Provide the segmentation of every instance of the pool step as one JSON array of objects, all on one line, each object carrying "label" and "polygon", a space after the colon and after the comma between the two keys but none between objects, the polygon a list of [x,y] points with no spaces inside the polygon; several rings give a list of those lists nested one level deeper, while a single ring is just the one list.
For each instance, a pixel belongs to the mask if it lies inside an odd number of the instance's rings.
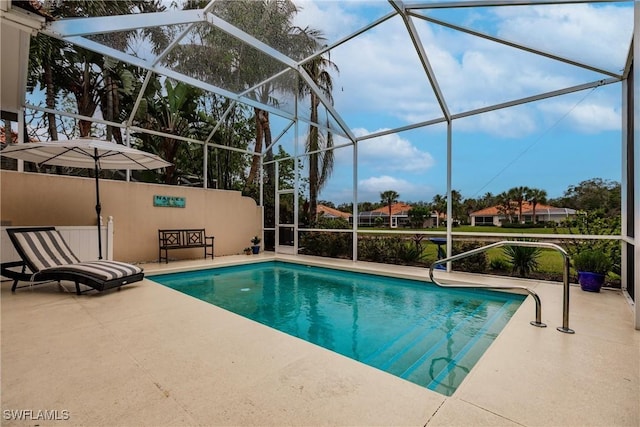
[{"label": "pool step", "polygon": [[[491,316],[485,321],[483,326],[466,343],[453,357],[442,360],[446,362],[442,367],[438,366],[433,369],[429,369],[428,376],[433,379],[426,387],[432,390],[437,390],[444,394],[448,394],[445,389],[450,389],[453,393],[459,384],[454,378],[448,378],[454,374],[456,369],[462,370],[465,376],[479,357],[475,357],[471,364],[465,363],[465,358],[475,352],[483,354],[493,341],[493,336],[500,332],[506,322],[504,316],[511,306],[512,302],[508,301]],[[412,374],[424,376],[426,373],[416,369]]]},{"label": "pool step", "polygon": [[[486,302],[475,305],[462,307],[458,306],[455,310],[448,306],[438,310],[433,310],[430,315],[381,347],[363,362],[392,373],[399,376],[410,366],[438,342],[445,332],[449,330],[469,316],[473,315],[486,307]],[[466,311],[472,314],[461,316]]]},{"label": "pool step", "polygon": [[[495,337],[504,326],[506,322],[504,315],[509,309],[510,303],[507,303],[488,316],[479,329],[472,335],[463,335],[457,331],[453,331],[448,341],[430,350],[428,355],[423,356],[404,372],[400,376],[410,381],[424,385],[428,388],[446,395],[452,394],[483,352],[489,347]],[[470,359],[469,356],[477,356]]]},{"label": "pool step", "polygon": [[[433,314],[406,331],[398,337],[382,346],[363,362],[379,368],[413,382],[450,395],[471,367],[464,364],[465,356],[483,352],[490,344],[493,338],[504,326],[504,316],[512,302],[508,302],[488,316],[477,316],[488,309],[487,302],[475,306],[457,310],[449,310],[450,315],[444,316]],[[450,391],[446,391],[448,384],[455,384]],[[485,318],[484,322],[476,324],[479,318]],[[455,375],[457,371],[464,371],[459,375]],[[443,337],[442,331],[447,331]],[[466,311],[464,315],[459,314]]]}]

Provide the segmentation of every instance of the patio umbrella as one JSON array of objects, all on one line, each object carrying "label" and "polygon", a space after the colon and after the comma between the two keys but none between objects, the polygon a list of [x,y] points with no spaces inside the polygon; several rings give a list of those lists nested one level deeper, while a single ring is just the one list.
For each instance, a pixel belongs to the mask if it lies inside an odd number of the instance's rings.
[{"label": "patio umbrella", "polygon": [[101,210],[99,190],[99,173],[100,169],[119,170],[152,170],[172,165],[170,163],[153,154],[122,145],[93,138],[80,138],[81,139],[48,142],[8,144],[6,148],[0,151],[0,155],[11,158],[23,160],[35,163],[39,165],[50,165],[81,168],[90,168],[95,170],[96,201],[96,209],[98,228],[99,259],[102,259],[100,224],[100,216]]}]

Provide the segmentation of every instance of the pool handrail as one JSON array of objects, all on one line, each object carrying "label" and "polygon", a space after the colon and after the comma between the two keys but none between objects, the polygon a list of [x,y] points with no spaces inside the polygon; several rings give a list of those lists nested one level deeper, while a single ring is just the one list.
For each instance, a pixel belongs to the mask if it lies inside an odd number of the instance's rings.
[{"label": "pool handrail", "polygon": [[532,290],[527,287],[518,285],[506,286],[478,285],[456,284],[443,284],[437,281],[434,277],[434,268],[439,265],[465,258],[497,247],[508,246],[537,247],[554,249],[561,253],[563,257],[563,326],[555,328],[561,332],[571,334],[576,332],[569,328],[569,278],[570,258],[566,250],[558,245],[546,242],[524,241],[501,241],[467,251],[463,253],[440,259],[431,264],[429,271],[429,276],[431,281],[438,286],[443,287],[468,288],[510,289],[519,289],[527,291],[534,299],[536,306],[536,320],[529,323],[537,327],[544,327],[548,326],[541,321],[541,302],[539,296]]}]

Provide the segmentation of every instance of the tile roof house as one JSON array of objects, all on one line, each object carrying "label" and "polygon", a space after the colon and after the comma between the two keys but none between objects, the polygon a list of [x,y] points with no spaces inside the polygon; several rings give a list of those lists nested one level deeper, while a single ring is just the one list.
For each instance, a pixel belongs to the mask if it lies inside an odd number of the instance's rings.
[{"label": "tile roof house", "polygon": [[[384,226],[389,224],[389,206],[383,206],[383,207],[370,211],[358,212],[358,226],[372,227],[375,226]],[[408,212],[412,207],[406,203],[398,202],[391,205],[391,228],[395,228],[408,222]]]},{"label": "tile roof house", "polygon": [[2,126],[0,126],[0,144],[5,145],[7,140],[7,134],[8,134],[7,130],[9,130],[11,135],[10,137],[11,141],[9,142],[13,143],[17,143],[18,141],[18,134],[14,131],[9,129]]},{"label": "tile roof house", "polygon": [[317,207],[317,211],[318,215],[321,215],[326,218],[343,218],[348,220],[351,218],[351,214],[347,212],[343,212],[333,208],[320,204]]},{"label": "tile roof house", "polygon": [[[384,206],[371,211],[359,212],[358,216],[359,220],[358,226],[385,226],[389,224],[389,206]],[[411,205],[401,202],[397,202],[391,206],[392,228],[400,226],[408,226],[409,222],[409,218],[408,214],[412,207]],[[325,205],[319,204],[317,208],[318,214],[328,218],[343,218],[347,220],[351,223],[352,217],[352,213],[343,212]],[[424,227],[431,227],[435,226],[435,214],[425,222]],[[376,218],[382,218],[377,221]]]},{"label": "tile roof house", "polygon": [[[517,218],[519,209],[516,203],[510,214],[503,211],[500,206],[494,206],[470,213],[471,226],[486,225],[491,225],[500,226],[503,222],[511,217],[513,221],[517,221]],[[557,223],[576,216],[576,210],[569,208],[562,208],[541,204],[537,204],[535,210],[535,222],[548,222],[553,221]],[[528,202],[523,202],[522,209],[522,222],[534,222],[533,213],[533,205]]]},{"label": "tile roof house", "polygon": [[[378,226],[381,220],[383,225],[389,225],[389,206],[383,206],[379,208],[368,212],[360,212],[358,220],[360,226]],[[406,203],[398,202],[391,205],[391,228],[404,227],[409,227],[409,212],[412,208],[412,206]],[[423,225],[424,228],[436,226],[437,220],[437,216],[433,213],[430,218],[427,219]],[[376,224],[376,218],[383,218],[377,222]]]}]

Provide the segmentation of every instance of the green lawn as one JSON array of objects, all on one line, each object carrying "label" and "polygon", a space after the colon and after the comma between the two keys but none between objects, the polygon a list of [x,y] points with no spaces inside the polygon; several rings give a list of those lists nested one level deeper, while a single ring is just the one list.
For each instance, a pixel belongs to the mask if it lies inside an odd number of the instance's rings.
[{"label": "green lawn", "polygon": [[[569,234],[569,228],[560,228],[556,229],[552,228],[506,228],[495,226],[475,226],[465,225],[452,228],[452,232],[467,232],[490,233],[498,233],[511,234],[515,233],[540,234]],[[402,228],[392,229],[395,231],[410,233],[417,231],[429,232],[430,231],[445,232],[447,231],[446,227],[435,227],[433,228],[414,229],[406,228]],[[362,227],[358,229],[358,233],[365,233],[368,231],[383,231],[390,229],[387,227],[382,227],[378,228],[372,227]]]},{"label": "green lawn", "polygon": [[[562,274],[563,268],[563,258],[560,253],[552,249],[542,249],[540,257],[538,258],[539,266],[537,271],[541,272]],[[437,247],[433,244],[425,244],[423,253],[425,258],[425,262],[430,263],[434,262],[437,258]],[[495,259],[502,258],[506,263],[507,259],[503,254],[503,248],[492,248],[487,251],[488,264]]]},{"label": "green lawn", "polygon": [[[506,228],[495,226],[473,226],[465,225],[452,228],[452,232],[473,232],[496,233],[503,233],[507,234],[512,233],[546,234],[569,234],[569,228],[560,228],[556,229],[552,228]],[[426,229],[423,231],[446,231],[446,227],[439,227]]]},{"label": "green lawn", "polygon": [[[562,274],[564,265],[563,256],[558,251],[551,249],[541,249],[541,254],[538,260],[539,265],[538,272]],[[494,259],[501,258],[507,261],[507,257],[503,253],[502,248],[494,248],[487,251],[489,262]]]}]

